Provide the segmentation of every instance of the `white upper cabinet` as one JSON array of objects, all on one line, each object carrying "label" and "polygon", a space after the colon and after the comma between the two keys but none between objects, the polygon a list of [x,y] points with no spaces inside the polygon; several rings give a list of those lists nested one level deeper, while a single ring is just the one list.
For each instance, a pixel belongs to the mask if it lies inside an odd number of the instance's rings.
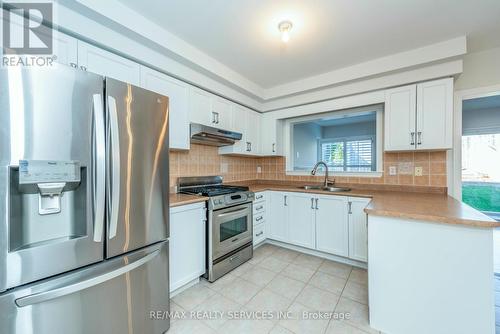
[{"label": "white upper cabinet", "polygon": [[146,89],[156,92],[169,97],[169,148],[174,149],[188,150],[190,146],[189,112],[188,114],[189,102],[189,86],[185,83],[147,67],[141,65],[141,86]]},{"label": "white upper cabinet", "polygon": [[308,248],[315,249],[315,198],[311,194],[291,193],[288,200],[289,208],[289,235],[288,242],[297,245]]},{"label": "white upper cabinet", "polygon": [[326,195],[328,196],[318,196],[317,199],[318,199],[316,212],[316,246],[318,250],[329,253],[342,256],[348,256],[348,239],[349,233],[348,224],[347,197]]},{"label": "white upper cabinet", "polygon": [[453,78],[447,78],[387,90],[385,105],[385,137],[384,146],[386,151],[427,150],[450,149],[452,145],[452,134],[453,126],[452,122],[453,106]]},{"label": "white upper cabinet", "polygon": [[224,99],[202,90],[191,86],[190,91],[190,101],[189,105],[190,117],[190,122],[201,124],[226,130],[233,130],[232,115],[232,103]]},{"label": "white upper cabinet", "polygon": [[260,155],[261,131],[260,127],[261,123],[260,114],[240,105],[234,104],[232,106],[232,130],[242,134],[242,139],[233,145],[219,148],[219,154],[225,154],[250,155]]},{"label": "white upper cabinet", "polygon": [[140,66],[139,64],[117,55],[81,41],[78,41],[78,63],[81,69],[87,70],[94,73],[102,75],[134,85],[140,86]]},{"label": "white upper cabinet", "polygon": [[233,130],[232,121],[232,103],[228,101],[218,97],[213,96],[212,101],[212,112],[216,123],[212,126],[226,130]]},{"label": "white upper cabinet", "polygon": [[385,136],[384,145],[386,151],[396,151],[411,150],[415,148],[416,122],[416,115],[415,111],[416,101],[416,84],[387,90],[385,96],[385,108],[384,112],[385,116]]},{"label": "white upper cabinet", "polygon": [[194,87],[190,87],[189,94],[189,119],[191,123],[197,123],[210,126],[214,126],[216,120],[215,116],[212,112],[211,98],[211,94],[205,91],[198,89]]},{"label": "white upper cabinet", "polygon": [[359,261],[367,262],[368,258],[368,243],[367,216],[364,209],[371,200],[364,198],[349,197],[349,210],[348,214],[349,226],[349,257]]},{"label": "white upper cabinet", "polygon": [[261,155],[268,156],[273,156],[281,154],[279,150],[281,148],[278,142],[278,121],[273,117],[269,116],[269,114],[264,113],[261,117],[261,135],[260,137],[261,141],[260,145]]},{"label": "white upper cabinet", "polygon": [[58,63],[71,66],[76,68],[78,65],[78,41],[74,38],[58,31],[54,30],[53,33],[53,51],[55,58],[55,62]]},{"label": "white upper cabinet", "polygon": [[437,149],[452,149],[452,134],[453,128],[452,124],[453,108],[453,78],[447,78],[447,79],[425,82],[417,85],[417,103],[416,107],[417,123],[416,148],[420,150]]},{"label": "white upper cabinet", "polygon": [[260,127],[261,123],[259,118],[261,117],[259,113],[251,110],[247,110],[246,127],[245,131],[246,135],[246,143],[248,147],[247,151],[252,155],[256,155],[260,154],[260,134],[261,136]]}]

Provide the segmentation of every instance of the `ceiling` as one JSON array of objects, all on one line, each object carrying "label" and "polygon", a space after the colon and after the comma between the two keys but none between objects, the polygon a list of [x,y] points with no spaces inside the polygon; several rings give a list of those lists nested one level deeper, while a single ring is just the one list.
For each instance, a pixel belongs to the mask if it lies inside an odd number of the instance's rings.
[{"label": "ceiling", "polygon": [[[262,88],[269,88],[392,54],[413,49],[459,36],[467,35],[469,52],[500,46],[500,0],[461,1],[451,0],[360,0],[356,1],[338,0],[318,0],[312,1],[294,0],[241,0],[237,1],[217,0],[150,0],[146,1],[120,0],[125,5],[241,75]],[[290,19],[294,25],[289,43],[285,45],[279,39],[277,24],[284,19]]]}]

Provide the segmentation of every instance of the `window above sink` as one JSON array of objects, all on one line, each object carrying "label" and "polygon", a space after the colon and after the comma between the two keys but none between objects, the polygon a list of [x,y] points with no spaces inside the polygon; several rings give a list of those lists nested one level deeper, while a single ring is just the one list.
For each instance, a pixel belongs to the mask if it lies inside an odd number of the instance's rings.
[{"label": "window above sink", "polygon": [[330,175],[347,175],[376,176],[381,175],[383,168],[383,148],[382,141],[383,105],[368,106],[329,112],[301,117],[291,118],[286,121],[286,133],[289,140],[287,156],[287,174],[309,175],[316,162],[323,161],[328,164]]}]

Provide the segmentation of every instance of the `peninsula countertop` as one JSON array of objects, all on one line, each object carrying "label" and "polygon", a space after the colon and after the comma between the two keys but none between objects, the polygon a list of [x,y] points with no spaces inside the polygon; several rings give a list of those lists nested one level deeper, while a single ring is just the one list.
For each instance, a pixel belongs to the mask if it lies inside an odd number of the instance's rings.
[{"label": "peninsula countertop", "polygon": [[249,182],[238,182],[234,184],[249,186],[251,191],[256,192],[269,190],[289,192],[295,192],[342,196],[365,197],[372,199],[365,209],[365,212],[370,215],[385,216],[449,224],[470,226],[487,228],[500,227],[500,223],[494,220],[477,210],[437,189],[428,188],[428,192],[409,191],[409,187],[402,187],[398,190],[356,189],[354,185],[350,185],[353,190],[345,192],[337,192],[333,193],[319,190],[306,190],[299,187],[300,185],[293,183],[288,184],[280,183],[247,181]]}]

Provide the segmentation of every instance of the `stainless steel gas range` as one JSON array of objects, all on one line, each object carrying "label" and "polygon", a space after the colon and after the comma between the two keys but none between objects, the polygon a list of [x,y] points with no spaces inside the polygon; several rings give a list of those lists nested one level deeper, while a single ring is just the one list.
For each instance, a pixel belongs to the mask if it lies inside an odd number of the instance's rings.
[{"label": "stainless steel gas range", "polygon": [[247,187],[222,185],[223,176],[210,176],[208,177],[183,177],[178,179],[178,186],[179,192],[183,193],[208,196],[207,255],[207,268],[206,277],[211,283],[253,257],[253,252],[252,239],[253,241],[252,221],[254,193],[249,191]]}]

